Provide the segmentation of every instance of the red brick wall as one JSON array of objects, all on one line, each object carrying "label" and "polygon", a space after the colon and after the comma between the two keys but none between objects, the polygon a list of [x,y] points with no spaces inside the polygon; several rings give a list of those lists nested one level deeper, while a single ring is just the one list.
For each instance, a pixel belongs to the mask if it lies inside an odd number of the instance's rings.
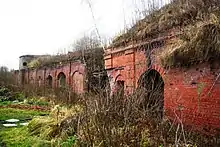
[{"label": "red brick wall", "polygon": [[[110,77],[110,84],[114,92],[114,86],[116,82],[116,81],[121,80],[125,81],[125,94],[129,94],[133,92],[133,91],[137,86],[137,82],[140,76],[146,69],[146,59],[143,51],[135,51],[135,49],[131,48],[131,49],[124,51],[111,55],[106,56],[105,59],[105,64],[107,71],[108,75],[112,77],[111,79]],[[107,70],[112,68],[117,68],[113,70]]]},{"label": "red brick wall", "polygon": [[164,76],[165,80],[165,111],[167,115],[173,118],[177,115],[182,119],[185,124],[194,125],[200,128],[200,129],[209,127],[214,128],[220,128],[220,79],[217,80],[217,75],[213,74],[213,72],[218,73],[217,68],[211,71],[209,64],[201,64],[194,67],[187,69],[173,69],[167,72],[168,73]]},{"label": "red brick wall", "polygon": [[[30,69],[26,70],[25,75],[25,84],[33,84],[39,86],[44,86],[47,84],[47,80],[48,76],[51,76],[52,78],[52,87],[54,88],[58,87],[58,77],[59,73],[64,73],[66,77],[66,84],[71,87],[71,89],[75,90],[76,93],[83,93],[86,87],[85,86],[86,71],[85,66],[84,64],[77,62],[72,62],[74,63],[70,63],[54,66],[56,67],[46,67],[38,69]],[[73,84],[76,83],[77,81],[77,84]]]},{"label": "red brick wall", "polygon": [[[209,128],[220,128],[220,76],[216,83],[217,74],[220,73],[218,62],[215,67],[211,69],[210,64],[201,64],[184,69],[185,68],[175,68],[167,70],[163,69],[160,65],[159,59],[157,55],[163,48],[160,47],[153,49],[151,59],[153,63],[151,68],[159,72],[163,79],[165,84],[164,91],[164,104],[165,114],[170,118],[174,120],[178,117],[183,121],[185,125],[189,125],[191,126],[195,125],[197,129]],[[129,49],[125,49],[123,48],[111,50],[109,48],[105,55],[105,64],[107,72],[109,77],[110,85],[112,89],[112,93],[115,91],[116,81],[120,80],[124,81],[125,94],[129,94],[133,92],[137,87],[138,80],[142,74],[146,71],[147,67],[145,53],[145,51],[138,49],[134,47]],[[213,83],[215,83],[213,88],[212,89]],[[210,91],[210,94],[207,93]]]}]

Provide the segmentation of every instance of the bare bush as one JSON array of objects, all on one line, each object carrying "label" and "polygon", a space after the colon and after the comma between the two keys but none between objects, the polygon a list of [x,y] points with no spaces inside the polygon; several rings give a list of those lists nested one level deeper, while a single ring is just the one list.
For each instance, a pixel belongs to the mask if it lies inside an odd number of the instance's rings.
[{"label": "bare bush", "polygon": [[3,66],[1,66],[0,69],[0,86],[9,86],[13,84],[15,84],[15,79],[14,78],[13,71],[9,71],[9,69],[7,67]]},{"label": "bare bush", "polygon": [[[143,98],[143,91],[138,91],[131,96],[125,97],[121,97],[116,95],[112,97],[104,93],[97,95],[93,95],[89,94],[83,98],[83,99],[80,103],[83,107],[83,112],[77,116],[78,121],[73,122],[78,124],[77,131],[75,132],[77,137],[77,146],[145,146],[162,146],[160,145],[169,146],[191,146],[196,145],[200,146],[205,144],[210,146],[216,145],[220,143],[219,137],[207,136],[186,131],[181,121],[177,121],[175,125],[165,117],[161,118],[150,114],[155,114],[153,109],[143,108],[143,103],[151,103],[151,101],[146,102],[146,99]],[[73,117],[74,120],[77,118]]]},{"label": "bare bush", "polygon": [[[84,103],[84,112],[81,117],[80,121],[77,135],[80,141],[79,144],[85,144],[89,146],[138,146],[151,145],[149,146],[164,144],[165,134],[162,139],[160,138],[163,132],[161,132],[158,130],[164,122],[158,117],[152,117],[150,109],[143,108],[143,103],[147,103],[145,99],[143,99],[143,95],[140,91],[131,96],[122,98],[122,97],[116,95],[110,98],[108,95],[89,96],[84,98],[83,105]],[[150,137],[152,130],[155,138]]]},{"label": "bare bush", "polygon": [[79,51],[80,50],[86,50],[100,47],[101,45],[99,41],[96,37],[90,36],[91,37],[87,36],[83,36],[83,37],[75,41],[76,42],[72,45],[74,49],[75,50]]}]

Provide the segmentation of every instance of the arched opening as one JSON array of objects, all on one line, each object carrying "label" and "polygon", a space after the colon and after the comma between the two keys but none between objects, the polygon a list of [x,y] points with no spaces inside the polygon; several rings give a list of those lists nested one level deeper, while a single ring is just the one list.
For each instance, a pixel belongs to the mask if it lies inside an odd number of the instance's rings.
[{"label": "arched opening", "polygon": [[118,96],[123,97],[124,95],[124,81],[123,80],[120,80],[116,81],[116,92]]},{"label": "arched opening", "polygon": [[160,73],[153,69],[146,71],[141,77],[139,81],[139,87],[141,91],[142,95],[144,99],[143,104],[143,108],[146,110],[148,110],[149,114],[157,118],[162,118],[163,116],[164,98],[164,82],[160,74]]},{"label": "arched opening", "polygon": [[62,72],[58,74],[58,86],[61,87],[65,87],[66,85],[66,77],[64,73]]},{"label": "arched opening", "polygon": [[52,88],[53,80],[52,76],[50,75],[49,75],[46,80],[47,80],[47,86],[50,88]]},{"label": "arched opening", "polygon": [[83,74],[79,73],[81,72],[76,71],[73,75],[73,84],[72,82],[73,86],[73,91],[78,94],[83,93],[84,89],[84,85]]},{"label": "arched opening", "polygon": [[123,97],[124,95],[125,82],[123,77],[120,73],[115,79],[114,85],[113,88],[113,94],[118,96]]}]

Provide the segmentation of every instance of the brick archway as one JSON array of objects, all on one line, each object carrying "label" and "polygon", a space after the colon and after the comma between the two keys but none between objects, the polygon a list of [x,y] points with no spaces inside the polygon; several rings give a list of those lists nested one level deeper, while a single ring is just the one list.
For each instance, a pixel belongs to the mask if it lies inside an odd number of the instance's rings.
[{"label": "brick archway", "polygon": [[118,94],[119,96],[123,96],[125,91],[125,81],[122,75],[120,74],[116,76],[114,84],[114,92]]},{"label": "brick archway", "polygon": [[48,77],[46,79],[47,82],[46,83],[48,87],[52,88],[53,82],[53,77],[50,75],[48,75]]},{"label": "brick archway", "polygon": [[58,83],[58,87],[65,87],[66,85],[66,75],[62,72],[60,72],[57,77]]},{"label": "brick archway", "polygon": [[158,65],[152,65],[152,67],[147,70],[152,70],[152,69],[157,71],[160,75],[162,78],[163,78],[166,72],[165,69]]},{"label": "brick archway", "polygon": [[122,75],[120,74],[119,74],[115,77],[115,81],[114,82],[120,81],[124,81],[124,79]]},{"label": "brick archway", "polygon": [[72,75],[72,83],[73,91],[78,94],[83,93],[84,89],[84,79],[83,75],[80,71],[76,70],[78,71],[74,71],[74,73]]},{"label": "brick archway", "polygon": [[146,109],[150,110],[150,111],[154,117],[158,117],[161,118],[163,117],[164,101],[164,82],[162,77],[160,73],[156,70],[151,68],[142,74],[138,82],[138,88],[142,94],[144,98],[144,100],[143,107]]}]

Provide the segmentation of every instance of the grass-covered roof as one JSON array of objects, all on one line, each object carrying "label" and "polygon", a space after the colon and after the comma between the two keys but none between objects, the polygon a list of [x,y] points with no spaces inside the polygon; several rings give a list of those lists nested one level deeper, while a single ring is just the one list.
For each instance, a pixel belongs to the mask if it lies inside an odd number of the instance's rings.
[{"label": "grass-covered roof", "polygon": [[203,21],[209,18],[210,14],[213,14],[219,16],[219,11],[220,1],[218,0],[173,0],[175,1],[167,5],[147,16],[143,19],[139,21],[130,29],[126,33],[116,37],[113,41],[111,46],[113,47],[124,46],[132,42],[143,41],[150,40],[150,39],[159,37],[160,35],[161,34],[173,28],[179,28],[177,27],[183,28],[187,26],[187,25],[194,24],[199,21]]},{"label": "grass-covered roof", "polygon": [[192,31],[191,36],[186,37],[190,39],[184,39],[180,37],[179,39],[171,40],[169,44],[166,45],[165,50],[161,53],[160,57],[162,65],[166,67],[181,66],[189,66],[193,64],[197,64],[197,63],[213,61],[219,59],[220,55],[220,29],[219,25],[211,23],[206,23],[208,24],[204,24],[198,28],[193,28]]},{"label": "grass-covered roof", "polygon": [[[89,49],[82,51],[82,50],[71,52],[67,53],[69,54],[54,55],[40,56],[36,58],[34,58],[29,64],[28,62],[28,67],[31,68],[52,67],[55,67],[59,65],[62,65],[71,61],[73,62],[76,61],[80,61],[85,64],[93,69],[95,65],[104,66],[102,65],[103,61],[103,49],[101,48],[95,48],[93,49]],[[104,67],[99,67],[102,68]]]},{"label": "grass-covered roof", "polygon": [[189,65],[206,61],[215,60],[220,57],[220,0],[175,0],[175,1],[154,12],[142,20],[141,20],[126,33],[118,37],[114,40],[112,45],[113,47],[124,46],[128,45],[129,43],[141,41],[146,41],[160,37],[160,35],[162,36],[171,29],[175,29],[178,28],[180,35],[179,37],[166,41],[164,48],[159,55],[161,62],[164,67],[183,66],[189,66]]}]

